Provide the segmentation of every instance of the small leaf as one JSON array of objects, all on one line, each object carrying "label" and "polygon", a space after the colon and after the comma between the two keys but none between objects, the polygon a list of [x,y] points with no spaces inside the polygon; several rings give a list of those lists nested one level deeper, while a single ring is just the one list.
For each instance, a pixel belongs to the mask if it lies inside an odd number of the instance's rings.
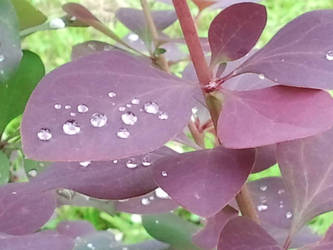
[{"label": "small leaf", "polygon": [[34,186],[24,183],[13,183],[0,187],[0,232],[17,235],[32,233],[41,227],[51,216],[56,206],[54,195],[50,192],[41,192],[34,188]]},{"label": "small leaf", "polygon": [[194,250],[201,250],[193,244],[191,239],[193,234],[200,228],[195,225],[185,221],[179,217],[173,214],[161,214],[159,215],[146,215],[142,216],[142,222],[144,227],[149,234],[156,239],[167,243],[171,245],[171,249]]},{"label": "small leaf", "polygon": [[45,71],[43,63],[37,55],[29,51],[24,51],[23,59],[22,60],[17,71],[15,73],[6,83],[0,83],[0,108],[1,112],[0,121],[0,133],[4,130],[5,126],[14,118],[19,115],[23,113],[26,104],[30,95],[37,84],[43,76]]},{"label": "small leaf", "polygon": [[204,249],[212,249],[217,246],[219,238],[220,235],[224,227],[228,222],[231,219],[238,215],[238,211],[233,208],[229,206],[227,206],[215,215],[209,218],[207,218],[207,220],[205,228],[193,236],[193,242]]},{"label": "small leaf", "polygon": [[287,191],[290,193],[293,200],[293,212],[294,216],[292,221],[291,236],[308,221],[317,215],[329,211],[333,210],[333,196],[331,195],[333,191],[333,149],[332,145],[333,135],[333,129],[315,136],[299,140],[279,144],[277,148],[277,158],[286,187]]},{"label": "small leaf", "polygon": [[208,38],[212,54],[211,61],[211,65],[215,65],[224,62],[236,60],[244,56],[253,48],[260,36],[266,24],[267,16],[265,6],[253,3],[240,3],[231,6],[223,10],[212,22],[209,29]]},{"label": "small leaf", "polygon": [[229,221],[222,231],[221,236],[219,241],[218,250],[264,250],[283,250],[279,247],[277,242],[260,226],[247,217],[241,216],[243,217],[237,217]]},{"label": "small leaf", "polygon": [[[17,236],[2,234],[0,234],[0,244],[2,250],[25,250],[29,249],[38,250],[46,250],[44,249],[53,250],[66,250],[74,248],[74,241],[70,238],[66,236],[50,231],[44,231],[33,234],[30,234],[21,236]],[[19,223],[21,222],[16,222]]]},{"label": "small leaf", "polygon": [[1,150],[0,152],[0,186],[7,183],[9,179],[10,167],[10,163],[8,158]]},{"label": "small leaf", "polygon": [[333,124],[333,100],[328,93],[320,90],[306,89],[278,86],[258,90],[234,92],[224,90],[225,98],[223,109],[218,122],[218,135],[225,147],[232,148],[249,148],[278,143],[284,141],[307,137],[329,129]]},{"label": "small leaf", "polygon": [[333,10],[317,10],[301,15],[289,23],[278,32],[267,45],[251,57],[241,66],[234,73],[239,74],[250,72],[261,74],[275,82],[282,85],[322,89],[333,89],[333,73],[332,69],[333,65],[333,34],[328,31],[333,29]]},{"label": "small leaf", "polygon": [[12,3],[16,11],[17,16],[19,21],[19,25],[21,30],[25,29],[42,24],[43,23],[47,20],[47,17],[40,11],[35,8],[32,4],[25,0],[11,0]]},{"label": "small leaf", "polygon": [[3,82],[8,79],[15,70],[21,60],[22,54],[20,47],[20,38],[19,33],[18,22],[14,7],[9,0],[1,0],[0,5],[0,35],[1,33],[0,42],[0,85],[5,85]]},{"label": "small leaf", "polygon": [[196,151],[168,157],[157,162],[153,172],[154,178],[158,185],[170,195],[172,199],[178,202],[187,209],[196,214],[206,217],[212,216],[221,210],[239,191],[250,173],[254,159],[254,150],[230,150],[220,147],[210,150],[206,150]]},{"label": "small leaf", "polygon": [[[26,155],[35,159],[49,161],[87,161],[120,159],[153,151],[175,136],[186,126],[195,102],[193,96],[198,90],[195,86],[148,65],[143,61],[118,50],[114,50],[84,57],[61,67],[47,75],[38,86],[29,101],[24,114],[21,128],[23,148]],[[78,111],[79,107],[85,107],[85,112]]]}]

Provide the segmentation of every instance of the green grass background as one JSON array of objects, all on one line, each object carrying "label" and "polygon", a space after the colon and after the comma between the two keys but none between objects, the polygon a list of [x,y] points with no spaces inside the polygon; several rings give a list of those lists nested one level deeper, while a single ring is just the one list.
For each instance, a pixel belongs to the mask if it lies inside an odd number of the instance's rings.
[{"label": "green grass background", "polygon": [[[45,31],[36,33],[26,38],[23,43],[23,48],[31,50],[39,54],[44,62],[48,72],[58,66],[70,61],[71,47],[78,43],[93,39],[108,42],[113,41],[91,28],[70,28],[54,31]],[[143,228],[140,222],[140,217],[122,213],[111,215],[93,208],[78,208],[66,206],[57,210],[58,217],[50,221],[45,228],[53,228],[59,221],[66,220],[73,220],[82,219],[87,220],[94,224],[97,229],[102,230],[110,229],[125,241],[129,243],[137,242],[149,237]],[[333,8],[333,0],[266,0],[261,2],[267,7],[268,15],[268,23],[258,45],[262,46],[284,25],[297,16],[305,12],[317,9]],[[72,0],[72,2],[78,2],[89,6],[89,9],[110,27],[120,36],[127,34],[128,30],[122,25],[114,19],[113,10],[118,6],[138,6],[138,0],[132,0],[128,1],[120,0]],[[66,0],[29,0],[37,7],[49,16],[50,18],[59,17],[64,14],[61,9],[61,5],[67,2]],[[318,233],[323,234],[333,222],[333,212],[316,217],[310,224],[313,229]],[[218,11],[205,11],[200,19],[199,28],[199,32],[201,36],[207,35],[209,24]],[[277,165],[259,174],[250,176],[250,180],[254,180],[266,176],[275,176],[280,174]],[[183,210],[177,212],[183,217],[195,223],[199,223],[200,218]],[[167,33],[175,37],[180,36],[181,34],[178,22],[167,29]],[[168,6],[161,4],[154,4],[156,7],[169,8]],[[192,3],[191,5],[194,14],[196,11]]]}]

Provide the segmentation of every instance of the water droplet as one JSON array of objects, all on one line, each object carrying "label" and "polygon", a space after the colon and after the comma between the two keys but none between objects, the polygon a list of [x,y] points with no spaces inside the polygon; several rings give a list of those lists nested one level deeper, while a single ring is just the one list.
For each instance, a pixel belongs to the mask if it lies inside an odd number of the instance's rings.
[{"label": "water droplet", "polygon": [[89,110],[88,106],[84,104],[81,104],[77,106],[77,109],[79,113],[84,113],[88,111]]},{"label": "water droplet", "polygon": [[78,163],[81,165],[79,166],[85,167],[89,166],[91,163],[91,161],[86,161]]},{"label": "water droplet", "polygon": [[168,118],[168,114],[165,112],[160,112],[159,116],[157,117],[162,120],[167,120]]},{"label": "water droplet", "polygon": [[144,205],[149,205],[150,204],[150,200],[147,198],[142,198],[141,200],[141,204]]},{"label": "water droplet", "polygon": [[139,38],[140,37],[136,34],[130,34],[128,37],[129,40],[133,42],[138,40]]},{"label": "water droplet", "polygon": [[257,206],[257,209],[260,213],[262,211],[266,211],[268,208],[268,206],[264,204],[261,204]]},{"label": "water droplet", "polygon": [[155,197],[154,196],[150,196],[149,199],[150,201],[151,199],[151,201],[155,199]]},{"label": "water droplet", "polygon": [[11,194],[16,195],[18,193],[14,191],[12,192],[11,193]]},{"label": "water droplet", "polygon": [[142,160],[142,165],[146,167],[150,166],[152,164],[151,160],[149,156],[144,156]]},{"label": "water droplet", "polygon": [[28,175],[32,177],[36,177],[38,173],[37,170],[33,169],[29,171],[28,174]]},{"label": "water droplet", "polygon": [[168,175],[166,171],[162,171],[161,174],[163,177],[167,177]]},{"label": "water droplet", "polygon": [[103,114],[99,113],[94,113],[91,117],[90,122],[93,127],[100,127],[98,128],[105,126],[107,122],[107,116]]},{"label": "water droplet", "polygon": [[79,133],[80,131],[80,127],[77,121],[73,120],[69,120],[65,122],[63,126],[63,130],[65,134],[70,135],[75,135]]},{"label": "water droplet", "polygon": [[122,112],[126,110],[126,107],[122,106],[117,109]]},{"label": "water droplet", "polygon": [[155,220],[155,223],[158,224],[159,224],[159,220]]},{"label": "water droplet", "polygon": [[279,189],[278,192],[279,195],[283,194],[284,192],[285,194],[285,190],[283,189]]},{"label": "water droplet", "polygon": [[113,160],[113,163],[116,164],[118,163],[118,160]]},{"label": "water droplet", "polygon": [[132,169],[137,167],[138,165],[135,159],[133,158],[129,159],[126,163],[126,165],[127,167]]},{"label": "water droplet", "polygon": [[76,16],[71,16],[70,18],[70,22],[71,21],[73,22],[77,20]]},{"label": "water droplet", "polygon": [[41,128],[37,134],[37,138],[38,136],[39,140],[44,141],[49,141],[52,137],[52,135],[50,129],[44,128],[42,128],[42,130]]},{"label": "water droplet", "polygon": [[162,189],[161,188],[157,188],[155,191],[155,194],[158,198],[163,199],[168,199],[170,198],[168,194]]},{"label": "water droplet", "polygon": [[333,59],[333,50],[329,50],[326,55],[326,59],[330,61],[332,61]]},{"label": "water droplet", "polygon": [[259,79],[264,80],[265,78],[264,74],[260,74],[258,75]]},{"label": "water droplet", "polygon": [[118,132],[117,131],[117,136],[122,139],[126,139],[130,136],[130,132],[125,128],[120,128]]},{"label": "water droplet", "polygon": [[140,104],[140,100],[137,98],[133,98],[131,101],[131,102],[133,105],[137,105]]},{"label": "water droplet", "polygon": [[282,208],[285,206],[282,204],[280,204],[279,207]]},{"label": "water droplet", "polygon": [[71,111],[70,116],[75,117],[76,115],[76,113],[72,112]]},{"label": "water droplet", "polygon": [[136,115],[132,112],[127,112],[123,114],[122,114],[121,118],[124,124],[129,125],[134,125],[137,121],[138,119]]},{"label": "water droplet", "polygon": [[91,243],[87,243],[87,247],[90,249],[95,250],[96,249],[94,245]]},{"label": "water droplet", "polygon": [[62,107],[62,105],[60,104],[55,104],[54,107],[55,109],[60,110]]},{"label": "water droplet", "polygon": [[268,187],[267,185],[263,185],[259,187],[261,191],[265,191],[269,188]]},{"label": "water droplet", "polygon": [[146,104],[145,102],[144,108],[145,112],[152,114],[157,114],[159,110],[159,107],[157,103],[153,102],[147,102]]},{"label": "water droplet", "polygon": [[53,29],[58,29],[66,27],[66,25],[64,21],[60,18],[56,18],[52,19],[49,23],[49,27]]},{"label": "water droplet", "polygon": [[108,95],[111,99],[112,98],[116,97],[117,94],[116,93],[111,91],[111,92],[108,93]]},{"label": "water droplet", "polygon": [[291,219],[293,215],[292,212],[288,211],[285,215],[285,216],[287,219]]},{"label": "water droplet", "polygon": [[130,104],[126,104],[126,107],[131,108],[133,106]]},{"label": "water droplet", "polygon": [[70,105],[66,105],[65,108],[65,109],[69,110],[67,109],[71,109],[71,106]]},{"label": "water droplet", "polygon": [[0,55],[0,62],[3,62],[5,60],[5,56],[1,54]]}]

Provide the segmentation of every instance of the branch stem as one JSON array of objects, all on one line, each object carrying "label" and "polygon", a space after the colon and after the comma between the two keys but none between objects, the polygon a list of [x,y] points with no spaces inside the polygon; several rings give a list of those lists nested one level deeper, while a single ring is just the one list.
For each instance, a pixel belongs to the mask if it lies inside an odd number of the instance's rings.
[{"label": "branch stem", "polygon": [[[186,43],[190,52],[191,58],[198,78],[200,82],[201,86],[203,86],[211,81],[212,74],[205,59],[194,21],[189,8],[187,4],[186,0],[172,0],[181,26],[184,36]],[[245,183],[236,197],[237,202],[241,212],[243,216],[246,216],[250,218],[255,222],[259,223],[258,216],[251,197],[248,189],[246,183]],[[207,106],[208,106],[215,129],[216,131],[217,125],[217,121],[222,108],[222,103],[219,99],[212,94],[205,94],[206,100]]]},{"label": "branch stem", "polygon": [[[146,22],[149,30],[152,36],[153,43],[155,48],[158,48],[160,45],[159,36],[157,31],[156,26],[152,17],[151,13],[147,0],[140,0],[141,5],[143,10]],[[164,56],[165,55],[159,55],[157,59],[157,63],[164,71],[169,72],[170,72],[168,63]]]}]

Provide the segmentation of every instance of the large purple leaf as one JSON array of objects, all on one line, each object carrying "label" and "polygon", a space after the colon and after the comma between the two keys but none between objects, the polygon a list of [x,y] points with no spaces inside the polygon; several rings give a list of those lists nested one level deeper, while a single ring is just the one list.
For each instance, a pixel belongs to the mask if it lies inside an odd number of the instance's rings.
[{"label": "large purple leaf", "polygon": [[256,156],[254,164],[252,171],[252,173],[256,173],[264,170],[270,167],[276,163],[276,145],[274,144],[272,145],[270,145],[256,148]]},{"label": "large purple leaf", "polygon": [[217,246],[219,238],[220,235],[224,227],[228,222],[231,219],[238,215],[238,211],[231,207],[230,206],[226,206],[225,208],[215,215],[213,217],[207,218],[207,220],[205,228],[193,236],[193,242],[204,249],[212,249]]},{"label": "large purple leaf", "polygon": [[16,183],[14,184],[8,184],[0,188],[0,232],[17,235],[32,233],[41,227],[51,216],[56,206],[55,197],[53,193],[49,192],[39,192],[28,184],[22,183]]},{"label": "large purple leaf", "polygon": [[328,93],[320,90],[305,89],[279,86],[276,86],[258,90],[237,92],[224,90],[225,100],[222,113],[219,118],[218,125],[218,135],[223,144],[229,148],[246,148],[257,147],[305,137],[317,134],[330,128],[333,124],[333,100]]},{"label": "large purple leaf", "polygon": [[268,78],[283,85],[324,89],[332,89],[333,75],[332,67],[333,63],[333,34],[327,31],[333,29],[333,10],[320,10],[307,13],[295,19],[279,31],[267,45],[254,55],[239,68],[235,73],[238,74],[249,72],[253,72],[264,75]]},{"label": "large purple leaf", "polygon": [[85,57],[63,66],[52,72],[45,77],[34,91],[29,101],[24,114],[21,128],[23,148],[26,155],[35,159],[51,161],[81,161],[118,159],[153,151],[158,148],[178,134],[186,126],[195,102],[192,96],[198,91],[195,86],[190,84],[144,63],[139,59],[120,51],[115,50],[100,53]]},{"label": "large purple leaf", "polygon": [[218,250],[277,250],[281,250],[276,241],[260,226],[247,217],[236,217],[238,218],[231,219],[224,228],[219,241]]},{"label": "large purple leaf", "polygon": [[162,189],[166,191],[173,199],[190,211],[205,217],[212,216],[221,210],[236,194],[240,189],[246,180],[251,170],[254,159],[254,150],[231,150],[220,147],[210,150],[204,150],[186,153],[176,156],[165,158],[157,162],[156,166],[153,170],[154,179]]},{"label": "large purple leaf", "polygon": [[53,250],[68,250],[74,248],[74,241],[70,238],[52,231],[45,231],[38,233],[20,236],[4,235],[0,234],[0,242],[1,250],[25,250],[29,249],[34,250],[46,250],[44,249]]},{"label": "large purple leaf", "polygon": [[155,163],[157,159],[170,155],[178,154],[173,151],[165,147],[151,153],[125,159],[107,162],[90,162],[55,163],[42,173],[32,180],[33,184],[38,186],[40,190],[50,190],[58,188],[64,188],[71,189],[89,196],[102,199],[126,199],[147,193],[155,189],[157,184],[153,181],[152,170],[156,167]]},{"label": "large purple leaf", "polygon": [[120,200],[115,203],[116,209],[119,211],[130,213],[139,214],[152,214],[165,213],[170,211],[176,209],[179,205],[170,198],[167,193],[160,188],[157,188],[156,190],[145,195],[129,199],[124,200]]},{"label": "large purple leaf", "polygon": [[253,48],[260,36],[266,24],[267,15],[265,7],[263,5],[252,3],[240,3],[231,6],[222,11],[212,22],[209,29],[208,38],[212,54],[211,65],[215,65],[221,62],[231,61],[236,60],[244,56]]},{"label": "large purple leaf", "polygon": [[333,210],[333,149],[332,145],[333,135],[332,129],[324,133],[311,137],[299,140],[279,144],[277,148],[277,158],[286,187],[293,200],[293,213],[294,215],[292,223],[291,236],[308,221],[317,215],[328,211]]}]

